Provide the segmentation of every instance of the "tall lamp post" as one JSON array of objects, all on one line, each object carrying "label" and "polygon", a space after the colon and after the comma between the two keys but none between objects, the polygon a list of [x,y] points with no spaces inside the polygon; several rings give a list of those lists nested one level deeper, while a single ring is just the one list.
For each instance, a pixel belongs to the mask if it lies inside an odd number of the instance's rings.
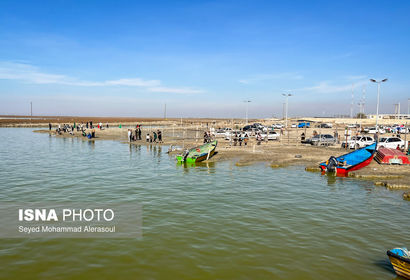
[{"label": "tall lamp post", "polygon": [[376,115],[376,130],[378,133],[378,121],[379,107],[380,91],[380,85],[382,82],[386,82],[388,80],[386,77],[385,79],[378,81],[377,81],[374,79],[370,79],[370,81],[378,84],[377,102]]},{"label": "tall lamp post", "polygon": [[291,94],[287,93],[285,94],[281,94],[286,97],[285,115],[285,127],[287,130],[288,116],[288,97],[293,95]]},{"label": "tall lamp post", "polygon": [[248,104],[252,101],[248,100],[244,100],[246,101],[242,101],[246,103],[246,126],[248,123]]}]

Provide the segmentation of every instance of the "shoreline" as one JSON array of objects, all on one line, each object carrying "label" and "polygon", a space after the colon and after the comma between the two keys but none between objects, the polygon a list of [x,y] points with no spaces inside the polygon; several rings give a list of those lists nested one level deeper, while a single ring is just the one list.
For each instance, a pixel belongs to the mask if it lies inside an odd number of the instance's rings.
[{"label": "shoreline", "polygon": [[[350,151],[340,148],[340,144],[336,146],[320,147],[298,143],[296,139],[290,136],[280,141],[275,141],[263,142],[258,146],[255,139],[250,139],[247,146],[232,146],[230,142],[221,138],[216,138],[218,141],[217,153],[206,162],[212,163],[220,161],[232,161],[237,166],[247,166],[259,163],[266,163],[272,168],[283,168],[296,165],[303,166],[307,172],[320,172],[318,164],[333,155],[341,155]],[[143,127],[142,140],[127,142],[127,128],[111,127],[103,130],[96,129],[97,138],[89,139],[81,136],[80,132],[75,132],[73,136],[65,132],[61,135],[57,135],[55,130],[42,129],[32,131],[36,133],[45,133],[53,135],[63,138],[80,138],[87,141],[102,140],[109,140],[118,141],[125,144],[136,145],[144,145],[171,146],[178,147],[182,149],[194,147],[202,144],[201,132],[192,127],[180,127],[172,129],[168,127],[161,128],[164,139],[163,143],[146,143],[145,138],[146,132],[151,132],[147,127]],[[381,165],[374,161],[362,169],[349,173],[348,177],[373,182],[375,186],[383,186],[391,190],[410,191],[410,185],[409,181],[410,173],[410,166],[402,165]],[[175,156],[179,151],[171,151],[170,154]]]}]

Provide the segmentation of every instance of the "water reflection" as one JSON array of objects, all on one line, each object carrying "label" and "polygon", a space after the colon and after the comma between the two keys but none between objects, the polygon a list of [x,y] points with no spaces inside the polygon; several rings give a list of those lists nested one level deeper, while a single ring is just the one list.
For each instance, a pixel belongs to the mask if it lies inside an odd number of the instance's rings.
[{"label": "water reflection", "polygon": [[216,166],[215,162],[201,161],[203,162],[195,162],[197,163],[189,162],[177,162],[177,166],[183,168],[184,173],[188,173],[191,171],[189,170],[201,171],[205,171],[211,174],[215,173],[215,166]]},{"label": "water reflection", "polygon": [[88,140],[88,147],[91,149],[89,150],[94,150],[95,148],[95,140]]}]

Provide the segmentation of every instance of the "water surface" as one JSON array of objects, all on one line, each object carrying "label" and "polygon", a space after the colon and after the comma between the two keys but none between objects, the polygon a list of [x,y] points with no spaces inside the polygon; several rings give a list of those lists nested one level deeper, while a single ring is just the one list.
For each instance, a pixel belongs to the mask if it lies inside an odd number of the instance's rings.
[{"label": "water surface", "polygon": [[398,246],[410,246],[409,225],[410,203],[401,199],[401,193],[374,186],[371,182],[342,178],[333,178],[303,171],[303,167],[272,169],[264,164],[238,168],[230,161],[187,168],[176,164],[173,158],[166,154],[167,148],[158,146],[135,146],[112,141],[85,141],[81,139],[59,138],[45,134],[32,133],[32,129],[20,128],[0,128],[0,201],[94,201],[103,202],[136,201],[143,205],[143,239],[0,239],[0,279],[392,279],[396,277],[387,259],[386,250]]}]

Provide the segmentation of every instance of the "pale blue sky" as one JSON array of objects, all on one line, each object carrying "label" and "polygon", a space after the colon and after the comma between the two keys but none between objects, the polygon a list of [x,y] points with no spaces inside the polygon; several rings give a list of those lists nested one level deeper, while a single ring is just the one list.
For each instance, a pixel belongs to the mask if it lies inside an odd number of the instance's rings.
[{"label": "pale blue sky", "polygon": [[0,114],[29,114],[29,101],[33,101],[34,115],[79,115],[161,117],[166,102],[169,117],[244,117],[245,107],[243,100],[250,100],[249,117],[261,117],[282,116],[283,92],[295,94],[289,100],[289,115],[331,116],[335,114],[349,114],[350,110],[352,82],[355,95],[355,113],[364,86],[366,90],[366,112],[375,112],[377,86],[368,82],[369,78],[389,78],[389,82],[382,84],[381,113],[394,111],[393,103],[401,102],[402,112],[407,112],[407,100],[410,96],[410,21],[409,16],[410,2],[406,1],[154,1],[2,1],[0,5]]}]

